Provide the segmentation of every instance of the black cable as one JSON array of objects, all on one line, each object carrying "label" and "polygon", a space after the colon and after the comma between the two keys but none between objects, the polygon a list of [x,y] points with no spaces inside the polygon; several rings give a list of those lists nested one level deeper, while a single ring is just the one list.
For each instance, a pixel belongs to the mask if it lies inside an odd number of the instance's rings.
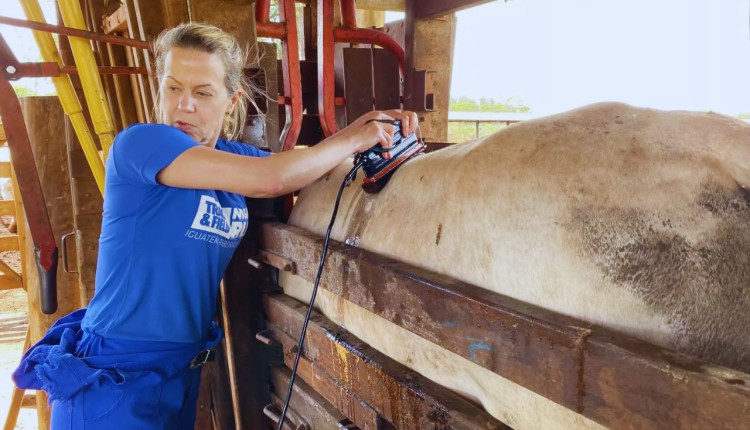
[{"label": "black cable", "polygon": [[278,430],[282,430],[282,428],[289,405],[299,361],[302,351],[307,328],[315,300],[328,249],[330,235],[333,227],[344,188],[352,181],[356,178],[356,173],[364,165],[364,158],[358,155],[355,159],[354,166],[345,177],[338,192],[330,222],[325,235],[322,253],[309,304],[302,328],[296,354],[288,389],[282,413],[279,419]]}]

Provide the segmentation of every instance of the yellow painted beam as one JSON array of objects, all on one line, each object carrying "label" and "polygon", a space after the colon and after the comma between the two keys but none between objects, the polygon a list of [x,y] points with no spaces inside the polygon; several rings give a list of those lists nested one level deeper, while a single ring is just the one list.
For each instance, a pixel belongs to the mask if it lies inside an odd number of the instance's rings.
[{"label": "yellow painted beam", "polygon": [[[109,107],[91,46],[91,42],[85,39],[70,36],[69,40],[81,82],[96,134],[99,136],[103,151],[106,157],[112,144],[114,136],[114,131]],[[59,7],[65,26],[82,30],[86,30],[85,22],[79,0],[58,0]]]}]

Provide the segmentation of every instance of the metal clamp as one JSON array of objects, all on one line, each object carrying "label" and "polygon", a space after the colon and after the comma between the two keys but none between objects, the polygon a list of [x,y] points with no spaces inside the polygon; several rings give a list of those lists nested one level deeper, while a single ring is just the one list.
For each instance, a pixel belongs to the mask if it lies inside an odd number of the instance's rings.
[{"label": "metal clamp", "polygon": [[191,369],[196,369],[200,367],[206,363],[214,360],[215,351],[212,347],[212,349],[205,349],[200,351],[196,355],[191,361],[189,367]]},{"label": "metal clamp", "polygon": [[77,271],[71,271],[68,266],[67,240],[70,236],[74,235],[78,232],[73,230],[73,232],[63,235],[61,239],[62,255],[63,268],[66,273],[73,274],[77,274]]}]

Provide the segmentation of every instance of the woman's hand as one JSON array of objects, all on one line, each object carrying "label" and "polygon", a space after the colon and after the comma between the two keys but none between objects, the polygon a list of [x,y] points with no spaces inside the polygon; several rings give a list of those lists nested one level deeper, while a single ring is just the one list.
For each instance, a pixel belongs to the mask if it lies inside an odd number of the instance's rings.
[{"label": "woman's hand", "polygon": [[[395,126],[386,121],[400,121],[401,125],[401,134],[405,137],[415,132],[418,125],[418,119],[416,113],[407,111],[397,110],[390,110],[386,111],[374,111],[364,114],[348,126],[331,137],[336,138],[344,138],[354,141],[356,152],[363,152],[379,143],[384,148],[391,148]],[[384,158],[391,158],[389,151],[382,154]]]}]

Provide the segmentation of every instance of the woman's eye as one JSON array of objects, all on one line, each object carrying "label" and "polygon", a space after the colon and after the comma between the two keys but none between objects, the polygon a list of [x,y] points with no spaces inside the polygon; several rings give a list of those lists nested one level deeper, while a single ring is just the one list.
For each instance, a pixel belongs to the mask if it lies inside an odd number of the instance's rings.
[{"label": "woman's eye", "polygon": [[180,91],[179,90],[179,88],[174,86],[170,86],[168,87],[169,91],[174,92]]},{"label": "woman's eye", "polygon": [[210,97],[211,95],[210,93],[204,92],[197,92],[197,96],[198,95],[202,97]]}]

